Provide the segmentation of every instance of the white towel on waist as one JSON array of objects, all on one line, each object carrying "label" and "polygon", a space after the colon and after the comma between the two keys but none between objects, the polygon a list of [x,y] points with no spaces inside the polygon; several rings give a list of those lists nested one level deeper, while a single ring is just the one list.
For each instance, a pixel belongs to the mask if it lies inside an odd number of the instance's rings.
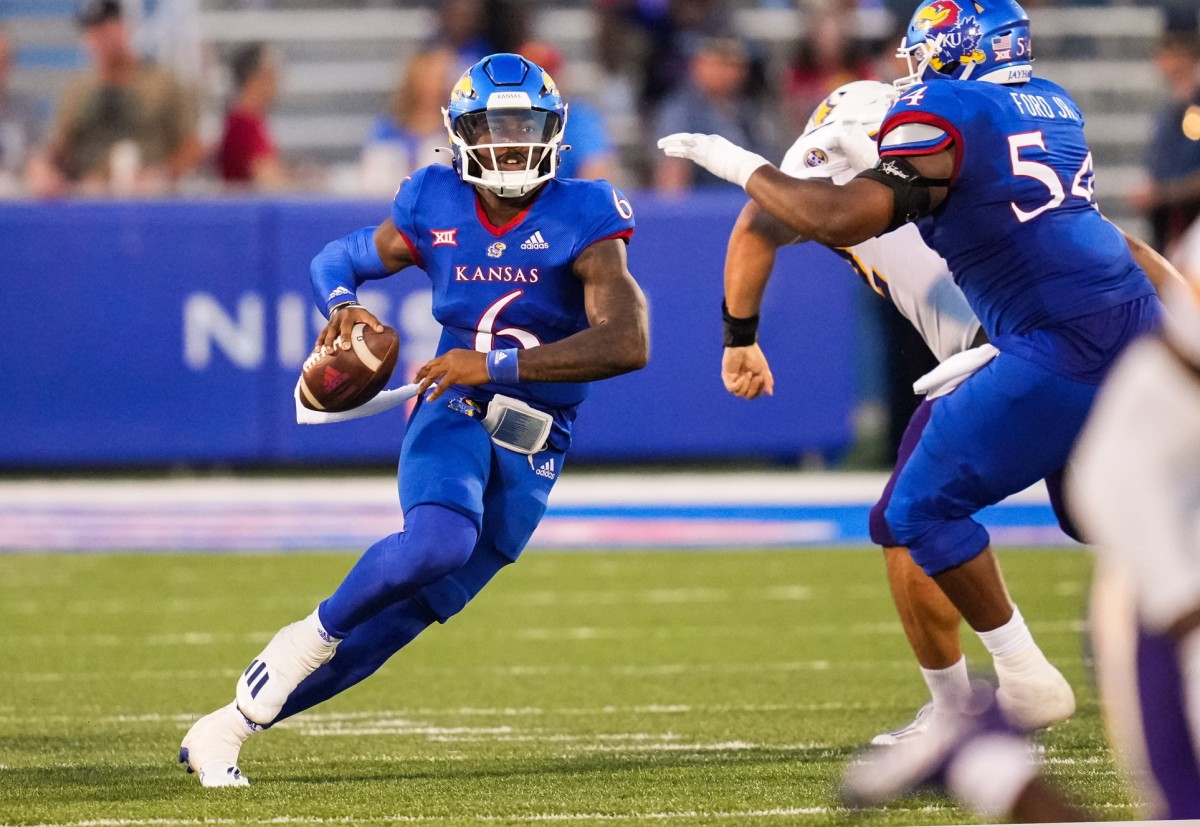
[{"label": "white towel on waist", "polygon": [[917,395],[924,395],[929,399],[934,399],[945,395],[957,388],[959,384],[990,362],[1000,351],[992,344],[986,344],[957,353],[941,362],[938,366],[917,380],[912,387]]}]

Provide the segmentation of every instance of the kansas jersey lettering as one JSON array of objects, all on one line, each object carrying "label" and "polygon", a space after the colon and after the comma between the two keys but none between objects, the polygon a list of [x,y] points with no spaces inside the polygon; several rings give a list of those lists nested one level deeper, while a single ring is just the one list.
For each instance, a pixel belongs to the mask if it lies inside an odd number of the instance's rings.
[{"label": "kansas jersey lettering", "polygon": [[[409,245],[418,264],[429,275],[433,290],[433,315],[443,327],[438,355],[456,347],[484,351],[516,347],[527,348],[558,341],[588,327],[581,284],[572,271],[573,262],[586,247],[605,238],[630,239],[634,226],[632,210],[622,194],[605,181],[558,179],[548,181],[530,206],[502,228],[490,224],[473,187],[465,184],[452,168],[435,164],[417,171],[400,186],[392,207],[392,220]],[[575,407],[586,395],[587,383],[521,383],[514,385],[486,385],[462,391],[465,395],[484,399],[499,391],[551,410],[561,426],[568,427]]]},{"label": "kansas jersey lettering", "polygon": [[945,258],[956,280],[993,342],[1008,334],[1022,334],[1109,309],[1154,292],[1151,285],[1134,261],[1120,232],[1097,211],[1092,195],[1092,158],[1084,137],[1082,116],[1067,92],[1053,83],[1036,77],[1027,83],[1008,86],[976,81],[939,80],[910,89],[895,102],[881,126],[879,144],[884,164],[889,156],[928,154],[955,143],[958,149],[949,196],[938,210],[916,222],[926,243]]}]

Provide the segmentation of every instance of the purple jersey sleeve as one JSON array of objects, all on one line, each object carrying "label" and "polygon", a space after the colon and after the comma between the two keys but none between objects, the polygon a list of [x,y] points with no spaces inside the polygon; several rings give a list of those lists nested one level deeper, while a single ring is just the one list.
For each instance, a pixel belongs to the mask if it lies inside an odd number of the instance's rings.
[{"label": "purple jersey sleeve", "polygon": [[602,179],[589,183],[581,205],[580,226],[575,256],[597,241],[609,238],[620,238],[627,242],[631,239],[635,225],[632,205],[620,190]]}]

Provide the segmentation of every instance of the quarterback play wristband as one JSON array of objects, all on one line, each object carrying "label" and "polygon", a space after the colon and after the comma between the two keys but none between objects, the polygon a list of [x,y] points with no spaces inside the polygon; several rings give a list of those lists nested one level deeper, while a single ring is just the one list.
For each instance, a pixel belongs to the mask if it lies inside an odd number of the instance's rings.
[{"label": "quarterback play wristband", "polygon": [[486,364],[489,377],[494,383],[513,384],[519,382],[518,348],[489,351],[486,358]]}]

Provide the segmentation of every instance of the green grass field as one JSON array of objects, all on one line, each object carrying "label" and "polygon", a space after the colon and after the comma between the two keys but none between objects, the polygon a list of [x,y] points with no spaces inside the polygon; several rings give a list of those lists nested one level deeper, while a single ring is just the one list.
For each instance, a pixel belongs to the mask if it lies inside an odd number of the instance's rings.
[{"label": "green grass field", "polygon": [[[713,824],[928,824],[971,821],[947,800],[930,792],[866,814],[839,810],[834,789],[846,759],[876,732],[905,722],[923,700],[924,689],[891,608],[877,550],[711,553],[529,553],[447,626],[431,628],[372,679],[329,703],[249,741],[241,756],[250,789],[205,790],[175,762],[179,741],[193,719],[232,698],[234,678],[280,625],[302,616],[333,587],[354,559],[346,554],[179,556],[0,556],[0,603],[6,610],[0,689],[0,824],[436,824],[620,823]],[[1080,713],[1042,738],[1050,773],[1105,818],[1131,818],[1133,810],[1105,745],[1095,699],[1086,677],[1080,623],[1091,564],[1085,551],[1008,552],[1001,557],[1014,593],[1040,644],[1078,690]],[[973,635],[967,651],[977,666],[987,662]]]}]

